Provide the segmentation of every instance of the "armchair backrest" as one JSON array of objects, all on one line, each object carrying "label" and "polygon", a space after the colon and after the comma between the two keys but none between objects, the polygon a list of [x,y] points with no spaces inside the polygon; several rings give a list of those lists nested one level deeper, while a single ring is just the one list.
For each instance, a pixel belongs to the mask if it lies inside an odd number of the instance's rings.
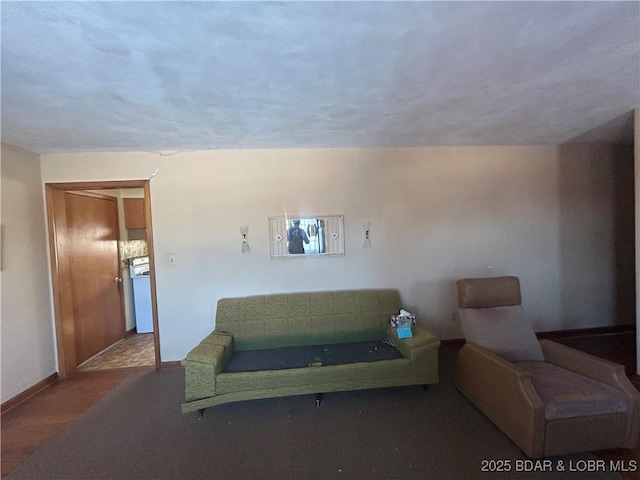
[{"label": "armchair backrest", "polygon": [[461,279],[456,282],[458,294],[458,313],[466,342],[477,344],[492,351],[509,361],[544,361],[542,349],[521,305],[520,283],[518,277],[512,276]]},{"label": "armchair backrest", "polygon": [[501,277],[479,278],[467,278],[459,280],[456,283],[458,294],[458,304],[459,308],[487,308],[491,307],[521,305],[521,295],[519,278],[514,276],[503,276]]}]

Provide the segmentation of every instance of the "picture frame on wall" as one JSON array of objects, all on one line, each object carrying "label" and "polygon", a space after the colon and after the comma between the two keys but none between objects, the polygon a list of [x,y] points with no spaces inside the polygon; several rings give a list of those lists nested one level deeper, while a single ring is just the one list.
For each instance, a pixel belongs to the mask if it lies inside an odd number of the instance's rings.
[{"label": "picture frame on wall", "polygon": [[271,259],[307,258],[320,257],[344,256],[344,224],[343,215],[292,215],[272,216],[268,218],[269,228],[270,255]]}]

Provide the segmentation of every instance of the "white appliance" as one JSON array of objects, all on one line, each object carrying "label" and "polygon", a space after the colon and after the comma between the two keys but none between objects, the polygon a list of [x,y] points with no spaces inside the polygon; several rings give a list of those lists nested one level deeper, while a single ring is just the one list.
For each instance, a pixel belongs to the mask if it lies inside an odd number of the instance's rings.
[{"label": "white appliance", "polygon": [[153,326],[151,300],[149,257],[144,256],[130,259],[129,264],[129,272],[132,280],[134,304],[136,327],[137,333],[149,333],[153,332]]}]

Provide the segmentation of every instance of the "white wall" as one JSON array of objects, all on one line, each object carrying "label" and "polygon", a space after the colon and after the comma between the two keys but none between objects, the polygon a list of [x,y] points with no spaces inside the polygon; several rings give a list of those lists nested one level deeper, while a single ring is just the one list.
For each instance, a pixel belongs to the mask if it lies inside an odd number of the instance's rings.
[{"label": "white wall", "polygon": [[[618,266],[620,236],[629,237],[616,223],[616,209],[620,208],[619,184],[633,168],[633,156],[614,148],[603,146],[444,147],[405,149],[337,149],[191,152],[165,156],[145,152],[119,153],[51,154],[42,156],[43,182],[144,179],[160,168],[150,187],[157,274],[161,361],[176,361],[213,328],[217,298],[261,293],[370,287],[399,287],[406,308],[417,312],[420,323],[443,339],[461,337],[460,325],[450,317],[455,308],[454,280],[463,276],[513,274],[521,277],[525,307],[538,331],[585,328],[635,321],[618,315],[615,304],[630,293],[620,291]],[[267,216],[285,214],[345,214],[345,257],[269,260]],[[241,254],[240,225],[249,225],[250,254]],[[362,249],[364,220],[371,221],[372,249]],[[176,254],[177,265],[168,265],[169,254]],[[634,251],[633,229],[626,248]],[[633,210],[633,192],[628,206]]]},{"label": "white wall", "polygon": [[50,291],[43,194],[39,156],[12,146],[1,144],[1,208],[2,240],[1,301],[0,334],[1,340],[1,398],[3,403],[57,371]]}]

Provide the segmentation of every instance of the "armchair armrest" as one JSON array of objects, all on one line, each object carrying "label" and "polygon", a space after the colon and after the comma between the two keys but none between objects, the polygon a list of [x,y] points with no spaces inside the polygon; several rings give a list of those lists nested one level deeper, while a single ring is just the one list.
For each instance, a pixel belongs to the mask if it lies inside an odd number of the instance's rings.
[{"label": "armchair armrest", "polygon": [[623,366],[595,356],[549,340],[540,340],[545,358],[545,361],[594,379],[618,389],[626,394],[628,398],[628,416],[626,440],[627,448],[635,448],[640,432],[640,394],[627,377]]},{"label": "armchair armrest", "polygon": [[586,376],[607,384],[623,391],[634,395],[640,397],[640,393],[635,389],[626,376],[625,371],[623,366],[570,347],[548,340],[541,340],[540,343],[543,350],[545,361]]},{"label": "armchair armrest", "polygon": [[455,383],[457,388],[489,418],[529,456],[538,457],[543,454],[545,421],[544,412],[544,404],[534,388],[529,373],[477,344],[466,343],[459,352],[455,369]]}]

